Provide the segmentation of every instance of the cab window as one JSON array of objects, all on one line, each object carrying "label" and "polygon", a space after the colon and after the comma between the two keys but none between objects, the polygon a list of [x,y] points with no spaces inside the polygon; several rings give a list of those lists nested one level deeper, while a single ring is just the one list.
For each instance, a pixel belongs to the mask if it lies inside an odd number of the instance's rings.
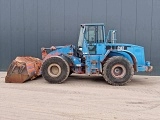
[{"label": "cab window", "polygon": [[94,26],[87,26],[86,29],[85,37],[87,42],[90,43],[95,43],[96,41],[96,27]]},{"label": "cab window", "polygon": [[103,27],[102,26],[98,26],[98,34],[97,32],[98,36],[97,34],[98,37],[97,42],[100,43],[104,42],[104,38],[103,35],[104,37],[103,32]]}]

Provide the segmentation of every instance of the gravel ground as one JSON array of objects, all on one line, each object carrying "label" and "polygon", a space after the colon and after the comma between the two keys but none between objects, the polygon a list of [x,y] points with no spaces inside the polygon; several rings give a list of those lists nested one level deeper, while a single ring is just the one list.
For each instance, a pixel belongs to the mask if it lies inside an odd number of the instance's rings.
[{"label": "gravel ground", "polygon": [[107,84],[101,76],[90,76],[90,77],[82,75],[73,75],[66,80],[63,84],[50,84],[42,78],[38,78],[37,80],[30,81],[23,83],[5,83],[4,80],[6,72],[0,72],[0,120],[160,120],[160,76],[140,76],[136,75],[133,77],[131,82],[124,86],[112,86]]}]

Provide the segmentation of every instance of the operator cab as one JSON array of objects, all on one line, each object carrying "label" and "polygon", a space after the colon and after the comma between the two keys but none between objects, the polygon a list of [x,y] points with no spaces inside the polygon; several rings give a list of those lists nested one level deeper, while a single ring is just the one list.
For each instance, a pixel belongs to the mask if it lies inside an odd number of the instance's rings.
[{"label": "operator cab", "polygon": [[96,55],[99,54],[104,54],[105,50],[101,50],[104,49],[105,49],[106,40],[105,39],[105,30],[104,25],[103,23],[99,23],[97,24],[82,24],[81,26],[79,38],[78,45],[79,51],[80,49],[83,53],[84,54]]}]

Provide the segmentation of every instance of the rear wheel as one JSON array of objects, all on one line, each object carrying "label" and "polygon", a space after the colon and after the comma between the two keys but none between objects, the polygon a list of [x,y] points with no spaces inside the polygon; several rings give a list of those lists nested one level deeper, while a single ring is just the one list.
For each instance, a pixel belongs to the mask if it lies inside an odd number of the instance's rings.
[{"label": "rear wheel", "polygon": [[106,62],[103,67],[103,76],[106,81],[110,84],[112,85],[116,85],[120,86],[125,84],[129,82],[134,73],[133,67],[129,61],[123,57],[119,56],[115,56],[110,58],[106,61]]},{"label": "rear wheel", "polygon": [[53,57],[48,59],[43,63],[42,68],[42,75],[45,79],[46,80],[51,83],[60,83],[64,82],[67,78],[70,72],[70,68],[68,64],[63,58],[59,57]]}]

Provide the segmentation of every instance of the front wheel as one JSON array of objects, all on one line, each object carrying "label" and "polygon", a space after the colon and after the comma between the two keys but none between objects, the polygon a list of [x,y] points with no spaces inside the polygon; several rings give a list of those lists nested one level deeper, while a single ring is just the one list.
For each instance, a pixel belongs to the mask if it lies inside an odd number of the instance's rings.
[{"label": "front wheel", "polygon": [[114,85],[121,86],[129,82],[130,81],[132,76],[133,76],[134,72],[132,64],[126,59],[124,57],[118,56],[114,56],[110,58],[105,62],[105,64],[103,66],[103,76],[104,78],[109,84]]},{"label": "front wheel", "polygon": [[62,58],[58,56],[54,57],[52,57],[48,59],[45,61],[44,62],[42,66],[42,75],[45,79],[46,80],[51,83],[60,83],[64,82],[67,78],[70,72],[70,68],[67,62]]}]

